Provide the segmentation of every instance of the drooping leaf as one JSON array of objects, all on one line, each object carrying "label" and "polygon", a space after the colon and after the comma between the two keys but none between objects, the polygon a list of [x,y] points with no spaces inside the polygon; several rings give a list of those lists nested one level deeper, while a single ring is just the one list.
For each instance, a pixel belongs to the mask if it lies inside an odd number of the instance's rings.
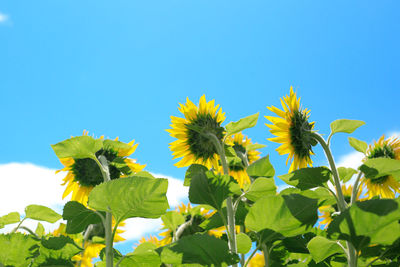
[{"label": "drooping leaf", "polygon": [[54,223],[62,218],[62,216],[50,208],[40,205],[30,205],[25,208],[25,209],[26,218],[28,218],[40,221],[45,221],[50,223]]},{"label": "drooping leaf", "polygon": [[226,136],[229,136],[233,134],[238,133],[248,128],[254,127],[257,123],[258,117],[259,117],[259,113],[257,113],[244,118],[243,118],[236,122],[232,122],[228,123],[225,127],[226,131]]},{"label": "drooping leaf", "polygon": [[321,236],[316,236],[308,243],[307,247],[316,263],[318,263],[322,261],[332,255],[338,253],[343,253],[343,251],[339,245],[334,241],[333,241]]},{"label": "drooping leaf", "polygon": [[263,197],[269,195],[275,195],[277,187],[276,186],[273,179],[266,178],[261,177],[257,179],[250,185],[250,186],[248,190],[245,195],[246,198],[254,202]]},{"label": "drooping leaf", "polygon": [[340,179],[343,183],[345,183],[350,180],[353,176],[355,174],[357,174],[357,170],[352,169],[354,168],[339,167],[338,170],[339,175]]},{"label": "drooping leaf", "polygon": [[357,151],[361,152],[361,153],[365,154],[368,147],[368,144],[365,142],[352,137],[349,137],[348,140],[349,140],[349,144]]},{"label": "drooping leaf", "polygon": [[89,196],[89,206],[95,210],[104,211],[108,211],[112,213],[115,219],[119,222],[129,218],[137,217],[150,218],[159,218],[169,207],[166,195],[169,180],[160,178],[155,179],[151,178],[135,176],[130,177],[122,178],[103,183],[95,187],[91,192]]},{"label": "drooping leaf", "polygon": [[1,217],[0,218],[0,230],[2,227],[3,229],[5,225],[16,223],[20,221],[20,216],[18,212],[12,212],[8,214]]},{"label": "drooping leaf", "polygon": [[189,199],[191,203],[196,204],[206,204],[211,206],[218,210],[222,210],[222,204],[227,197],[236,193],[240,194],[240,187],[233,178],[227,175],[216,174],[210,170],[205,172],[199,172],[195,174],[192,178],[189,190]]},{"label": "drooping leaf", "polygon": [[374,179],[379,178],[383,176],[390,175],[392,175],[395,179],[400,180],[400,161],[395,159],[385,158],[381,157],[383,158],[377,158],[367,159],[364,163],[360,168],[360,170],[364,173],[367,178]]},{"label": "drooping leaf", "polygon": [[175,211],[170,211],[165,214],[161,216],[161,218],[164,224],[167,229],[171,229],[173,231],[177,229],[177,227],[185,222],[185,219],[183,215]]},{"label": "drooping leaf", "polygon": [[251,248],[252,244],[252,242],[250,238],[247,234],[243,233],[240,233],[236,235],[237,247],[237,249],[238,253],[245,254],[249,252]]},{"label": "drooping leaf", "polygon": [[190,183],[193,176],[200,172],[201,173],[203,173],[209,170],[204,166],[199,164],[192,164],[187,170],[185,174],[184,185],[185,186],[190,186]]},{"label": "drooping leaf", "polygon": [[86,158],[95,158],[95,153],[100,150],[103,146],[103,140],[99,139],[95,139],[89,136],[78,136],[65,140],[54,145],[51,145],[54,151],[58,158],[66,158],[71,157],[75,159]]},{"label": "drooping leaf", "polygon": [[292,185],[302,190],[310,189],[321,186],[329,180],[331,176],[331,173],[329,169],[325,167],[316,167],[312,168],[310,167],[308,168],[303,168],[284,175],[279,176],[279,178],[289,185]]},{"label": "drooping leaf", "polygon": [[334,134],[339,132],[348,133],[353,133],[356,129],[365,124],[365,122],[358,120],[340,119],[332,122],[330,126],[331,128],[331,134]]},{"label": "drooping leaf", "polygon": [[34,240],[31,235],[26,235],[19,233],[13,233],[5,235],[0,233],[0,266],[4,265],[5,266],[25,267],[29,265],[31,261],[30,257],[33,257],[33,248],[37,246],[38,241]]},{"label": "drooping leaf", "polygon": [[240,257],[229,253],[228,245],[226,241],[204,234],[193,234],[195,235],[186,236],[171,244],[158,249],[161,251],[161,259],[163,263],[176,265],[185,264],[199,264],[209,266],[227,266],[238,262]]},{"label": "drooping leaf", "polygon": [[400,238],[400,218],[399,199],[372,199],[367,201],[357,202],[349,208],[334,218],[328,228],[328,234],[330,238],[346,240],[352,242],[357,249],[360,249],[370,244],[377,244],[390,245],[398,238]]},{"label": "drooping leaf", "polygon": [[260,177],[264,177],[269,178],[274,176],[275,175],[275,171],[272,165],[269,160],[269,155],[266,156],[254,162],[248,166],[247,170],[247,174],[252,177],[255,178]]},{"label": "drooping leaf", "polygon": [[102,222],[100,216],[94,211],[87,208],[79,202],[74,201],[70,201],[65,204],[63,211],[63,219],[67,221],[66,232],[69,234],[76,234],[81,232],[85,230],[88,225],[93,224],[97,224]]},{"label": "drooping leaf", "polygon": [[267,229],[271,230],[286,236],[295,236],[306,232],[314,225],[318,218],[317,210],[318,206],[318,202],[317,199],[313,199],[297,194],[292,194],[288,195],[269,196],[259,199],[250,209],[245,220],[245,224],[248,229],[259,232],[259,231]]}]

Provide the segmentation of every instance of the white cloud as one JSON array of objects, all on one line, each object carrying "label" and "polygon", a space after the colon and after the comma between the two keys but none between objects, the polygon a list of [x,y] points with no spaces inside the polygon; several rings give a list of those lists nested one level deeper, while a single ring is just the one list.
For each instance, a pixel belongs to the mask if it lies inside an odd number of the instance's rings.
[{"label": "white cloud", "polygon": [[337,166],[340,167],[350,167],[354,169],[357,169],[361,164],[362,160],[364,157],[364,155],[362,153],[355,151],[352,152],[347,154],[340,157],[337,163]]},{"label": "white cloud", "polygon": [[[55,174],[56,170],[28,163],[10,163],[6,164],[0,164],[0,204],[0,216],[16,211],[23,215],[26,206],[32,204],[44,205],[53,209],[61,214],[64,205],[69,199],[62,200],[61,196],[64,191],[65,187],[61,185],[62,179],[67,173],[62,173]],[[161,219],[151,219],[135,218],[126,221],[125,232],[123,235],[126,239],[137,239],[145,235],[159,230],[161,223]],[[184,187],[181,180],[161,174],[152,174],[156,177],[167,178],[169,181],[167,196],[171,208],[175,207],[183,201],[187,202],[188,191],[188,187]],[[36,228],[37,222],[31,220],[27,220],[22,224],[33,230]],[[58,224],[51,224],[43,222],[46,231],[51,231],[58,227]],[[10,225],[0,230],[2,232],[8,232],[16,225]]]},{"label": "white cloud", "polygon": [[9,20],[9,16],[5,14],[0,12],[0,23],[3,23]]}]

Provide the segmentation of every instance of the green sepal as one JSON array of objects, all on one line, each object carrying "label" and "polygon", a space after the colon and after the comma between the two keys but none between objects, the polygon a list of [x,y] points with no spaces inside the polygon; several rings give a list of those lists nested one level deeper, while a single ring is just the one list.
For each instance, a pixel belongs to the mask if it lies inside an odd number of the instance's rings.
[{"label": "green sepal", "polygon": [[330,124],[331,130],[331,135],[341,132],[346,133],[353,133],[356,129],[365,124],[365,122],[358,120],[340,119],[334,121]]},{"label": "green sepal", "polygon": [[225,127],[226,131],[226,137],[227,137],[236,133],[238,133],[246,129],[254,127],[257,123],[258,117],[259,117],[259,113],[257,113],[244,118],[243,118],[236,122],[232,122],[228,123]]},{"label": "green sepal", "polygon": [[302,190],[310,189],[317,187],[323,187],[325,183],[329,180],[331,176],[331,172],[328,168],[324,167],[310,167],[306,168],[303,168],[284,175],[277,176],[286,183],[290,185],[294,186]]},{"label": "green sepal", "polygon": [[169,206],[166,195],[168,184],[168,179],[156,178],[158,179],[136,176],[132,176],[130,177],[122,178],[102,183],[93,188],[89,196],[89,207],[100,211],[111,212],[118,223],[128,218],[138,217],[147,218],[158,218],[165,213]]},{"label": "green sepal", "polygon": [[7,266],[24,267],[28,266],[32,260],[36,255],[34,249],[37,248],[39,241],[35,240],[31,235],[25,235],[21,233],[13,233],[11,234],[0,234],[0,266]]},{"label": "green sepal", "polygon": [[103,140],[99,139],[95,139],[89,136],[79,136],[77,137],[73,137],[58,143],[51,146],[58,158],[66,158],[70,157],[76,159],[86,158],[90,158],[94,159],[96,157],[95,154],[98,151],[103,148]]},{"label": "green sepal", "polygon": [[352,137],[350,137],[348,138],[350,146],[352,146],[355,150],[364,154],[366,153],[368,146],[369,145],[365,142]]},{"label": "green sepal", "polygon": [[247,174],[253,178],[262,177],[270,178],[274,176],[275,175],[275,171],[272,165],[269,160],[269,155],[259,159],[248,166],[247,170]]},{"label": "green sepal", "polygon": [[25,217],[28,218],[40,221],[45,221],[50,223],[54,223],[61,219],[63,217],[62,216],[50,208],[40,205],[30,205],[25,208]]}]

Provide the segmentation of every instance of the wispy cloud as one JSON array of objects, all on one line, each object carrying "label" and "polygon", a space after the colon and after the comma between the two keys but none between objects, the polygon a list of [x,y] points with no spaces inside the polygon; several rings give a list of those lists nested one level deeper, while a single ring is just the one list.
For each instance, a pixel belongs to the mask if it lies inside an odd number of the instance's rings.
[{"label": "wispy cloud", "polygon": [[[55,174],[56,170],[28,163],[9,163],[7,164],[0,164],[0,204],[0,216],[16,211],[22,215],[26,206],[32,204],[44,205],[53,209],[61,214],[63,206],[68,200],[62,200],[61,197],[65,187],[61,186],[62,178],[67,174],[62,172]],[[126,220],[125,232],[123,235],[127,240],[131,239],[136,240],[148,233],[152,233],[159,230],[161,223],[161,219],[148,219],[136,218]],[[174,208],[183,201],[187,202],[188,188],[183,186],[183,182],[181,180],[161,174],[152,174],[156,177],[168,178],[169,184],[167,195],[170,206]],[[42,223],[45,227],[46,231],[51,231],[57,228],[59,224]],[[37,222],[28,220],[23,224],[31,229],[35,229]],[[8,232],[16,225],[12,225],[0,230],[2,232]]]},{"label": "wispy cloud", "polygon": [[0,23],[4,23],[8,21],[9,21],[9,16],[5,14],[0,12]]}]

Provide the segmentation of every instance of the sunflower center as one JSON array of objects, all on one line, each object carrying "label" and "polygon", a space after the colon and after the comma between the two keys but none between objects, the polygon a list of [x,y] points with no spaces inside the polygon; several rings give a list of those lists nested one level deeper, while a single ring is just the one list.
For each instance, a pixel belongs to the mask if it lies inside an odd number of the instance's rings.
[{"label": "sunflower center", "polygon": [[[81,159],[76,159],[72,167],[72,172],[74,173],[75,181],[78,181],[80,185],[89,187],[98,185],[104,181],[103,177],[98,165],[93,159],[87,158]],[[102,149],[95,153],[96,157],[102,155],[107,158],[108,162],[112,162],[117,156],[117,153],[111,150],[104,150]],[[110,177],[112,179],[116,179],[120,177],[120,172],[114,165],[109,165]]]},{"label": "sunflower center", "polygon": [[[380,157],[386,158],[395,159],[395,153],[392,147],[386,144],[382,145],[384,146],[378,146],[371,150],[370,154],[366,157],[369,159],[376,158],[382,158]],[[373,179],[370,179],[370,182],[376,184],[382,184],[386,182],[386,180],[390,177],[387,175],[381,177]]]},{"label": "sunflower center", "polygon": [[312,151],[312,147],[315,143],[315,140],[312,138],[311,131],[313,127],[308,121],[306,114],[300,111],[294,111],[291,120],[291,124],[289,129],[291,140],[291,145],[293,146],[295,154],[299,156],[299,158],[309,158]]},{"label": "sunflower center", "polygon": [[223,137],[224,128],[220,126],[220,122],[219,122],[209,114],[199,114],[196,119],[187,124],[188,131],[187,134],[188,138],[187,142],[192,153],[198,160],[200,158],[205,160],[213,157],[217,152],[212,140],[203,133],[207,133],[214,134],[221,141]]}]

